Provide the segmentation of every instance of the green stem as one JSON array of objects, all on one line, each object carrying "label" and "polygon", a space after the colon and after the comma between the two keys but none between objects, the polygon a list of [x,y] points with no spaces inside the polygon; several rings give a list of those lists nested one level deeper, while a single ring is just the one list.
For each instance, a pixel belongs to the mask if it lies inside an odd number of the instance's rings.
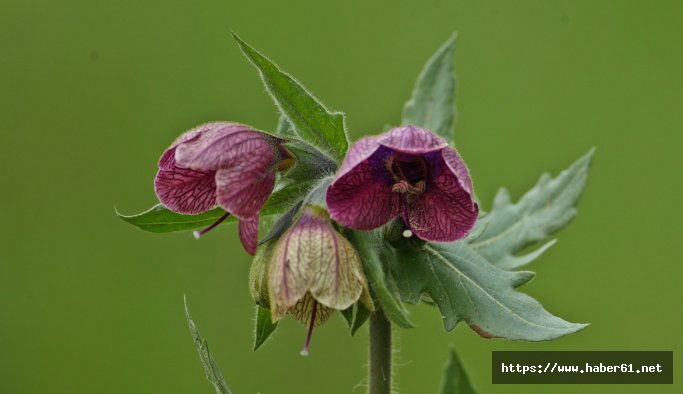
[{"label": "green stem", "polygon": [[391,394],[391,375],[392,353],[391,342],[392,330],[391,323],[387,320],[382,311],[378,309],[370,318],[369,358],[369,379],[368,390],[369,394]]}]

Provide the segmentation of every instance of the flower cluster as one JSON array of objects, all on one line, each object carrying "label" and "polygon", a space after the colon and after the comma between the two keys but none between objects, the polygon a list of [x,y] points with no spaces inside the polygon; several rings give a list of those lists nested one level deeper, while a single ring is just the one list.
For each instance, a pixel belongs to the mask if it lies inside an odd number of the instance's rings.
[{"label": "flower cluster", "polygon": [[335,228],[335,224],[353,230],[373,230],[399,217],[405,228],[404,234],[433,242],[448,242],[463,238],[473,228],[479,209],[472,197],[472,184],[467,168],[457,152],[441,138],[428,130],[412,126],[394,128],[381,135],[362,138],[352,145],[341,167],[319,203],[306,202],[294,217],[293,224],[278,237],[258,246],[259,212],[273,191],[277,172],[289,169],[297,159],[285,146],[286,140],[237,123],[215,122],[205,124],[184,133],[162,154],[155,182],[155,191],[161,203],[174,212],[192,215],[200,214],[219,206],[227,212],[215,223],[195,235],[199,236],[213,228],[230,215],[239,218],[239,236],[246,250],[255,257],[251,272],[252,295],[258,304],[270,310],[273,323],[289,313],[309,328],[303,354],[307,354],[313,328],[325,321],[334,310],[345,310],[360,300],[368,310],[375,310],[359,256],[352,243]]}]

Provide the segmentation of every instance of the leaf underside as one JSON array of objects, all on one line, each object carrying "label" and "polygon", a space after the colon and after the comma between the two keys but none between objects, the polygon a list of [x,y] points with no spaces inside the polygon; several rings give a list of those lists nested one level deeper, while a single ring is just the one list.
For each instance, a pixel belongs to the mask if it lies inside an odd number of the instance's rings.
[{"label": "leaf underside", "polygon": [[421,249],[406,245],[397,250],[397,258],[390,261],[390,270],[404,301],[415,304],[419,302],[423,293],[427,294],[437,305],[442,314],[446,331],[452,331],[460,321],[464,321],[481,336],[486,338],[497,337],[515,340],[539,341],[552,339],[578,331],[587,325],[568,322],[549,313],[536,300],[514,289],[534,277],[532,272],[512,272],[501,269],[493,265],[480,255],[466,242],[462,241],[448,244],[426,244]]}]

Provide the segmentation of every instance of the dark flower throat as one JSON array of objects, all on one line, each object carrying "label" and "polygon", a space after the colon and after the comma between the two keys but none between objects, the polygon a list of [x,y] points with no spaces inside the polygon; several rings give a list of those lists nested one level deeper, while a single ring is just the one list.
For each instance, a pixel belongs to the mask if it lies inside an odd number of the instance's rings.
[{"label": "dark flower throat", "polygon": [[422,155],[414,155],[395,153],[389,159],[386,164],[388,170],[392,176],[395,183],[392,187],[392,192],[410,195],[417,195],[421,194],[425,191],[426,181],[429,175],[429,167],[426,161]]}]

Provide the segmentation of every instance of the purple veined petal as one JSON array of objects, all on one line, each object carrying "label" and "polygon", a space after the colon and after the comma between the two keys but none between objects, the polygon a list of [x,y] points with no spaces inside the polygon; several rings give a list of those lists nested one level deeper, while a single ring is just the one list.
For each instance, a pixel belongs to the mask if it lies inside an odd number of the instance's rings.
[{"label": "purple veined petal", "polygon": [[462,187],[471,194],[473,189],[472,186],[472,182],[470,177],[468,168],[455,149],[450,147],[442,149],[442,156],[446,164],[455,175],[459,181]]},{"label": "purple veined petal", "polygon": [[385,156],[392,153],[385,148],[376,151],[369,157],[359,162],[352,168],[338,176],[328,189],[326,196],[327,207],[331,217],[337,222],[347,227],[360,230],[369,230],[379,227],[398,215],[400,204],[400,195],[392,192],[392,181],[385,164]]},{"label": "purple veined petal", "polygon": [[179,144],[176,151],[175,158],[180,166],[201,170],[217,170],[231,166],[241,162],[250,160],[256,155],[268,154],[275,155],[275,146],[278,139],[241,124],[224,122],[214,122],[203,126],[205,128],[198,138]]},{"label": "purple veined petal", "polygon": [[273,190],[276,178],[275,174],[274,161],[263,155],[253,157],[253,160],[243,162],[233,167],[221,169],[216,172],[217,198],[218,205],[238,218],[250,218],[256,216],[269,197]]},{"label": "purple veined petal", "polygon": [[255,255],[258,242],[258,237],[259,217],[258,215],[254,217],[247,219],[239,219],[238,231],[240,240],[243,246],[247,252],[251,255]]},{"label": "purple veined petal", "polygon": [[155,192],[161,203],[169,209],[177,213],[193,215],[202,213],[212,209],[216,206],[216,196],[215,171],[198,171],[175,166],[169,169],[164,169],[160,168],[155,178],[154,184]]},{"label": "purple veined petal", "polygon": [[478,205],[472,200],[471,189],[471,182],[468,175],[464,183],[469,187],[465,188],[455,173],[443,158],[436,156],[432,166],[432,175],[428,181],[424,193],[413,197],[407,206],[406,212],[402,215],[409,224],[412,231],[416,236],[426,241],[439,242],[451,242],[465,237],[473,227],[478,217]]},{"label": "purple veined petal", "polygon": [[179,167],[175,159],[175,155],[178,145],[198,138],[200,134],[209,128],[210,124],[199,126],[187,131],[177,138],[162,155],[158,163],[159,167],[154,183],[155,192],[161,203],[174,212],[185,214],[198,214],[213,209],[216,205],[215,171],[200,171]]},{"label": "purple veined petal", "polygon": [[196,127],[187,131],[180,135],[162,155],[160,159],[158,164],[160,169],[170,169],[174,168],[177,164],[175,159],[175,155],[176,149],[178,145],[198,138],[201,133],[209,129],[213,123],[208,123]]},{"label": "purple veined petal", "polygon": [[377,142],[386,147],[402,153],[421,154],[437,151],[442,149],[448,146],[447,142],[440,137],[428,130],[416,127],[411,125],[395,128],[388,131],[378,137]]},{"label": "purple veined petal", "polygon": [[372,137],[363,137],[354,143],[349,150],[336,178],[338,179],[350,171],[359,164],[367,159],[380,148],[379,144],[376,137],[370,136]]}]

